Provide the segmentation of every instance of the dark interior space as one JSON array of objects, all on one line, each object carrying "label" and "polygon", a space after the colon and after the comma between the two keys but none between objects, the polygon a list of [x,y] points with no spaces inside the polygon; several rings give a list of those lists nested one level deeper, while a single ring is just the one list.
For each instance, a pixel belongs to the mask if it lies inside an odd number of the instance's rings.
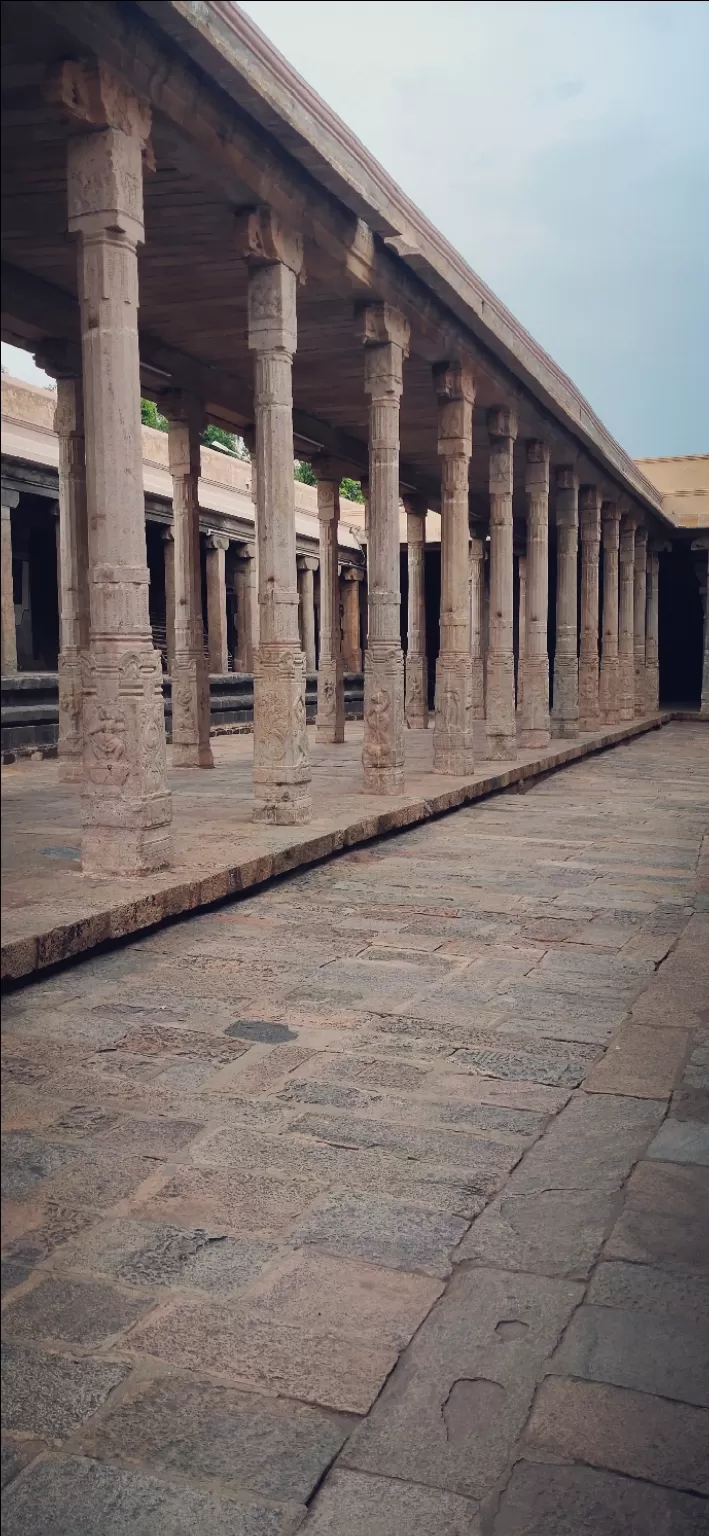
[{"label": "dark interior space", "polygon": [[660,554],[659,577],[659,651],[661,704],[699,707],[701,693],[703,620],[697,559],[688,544],[675,542],[671,552]]}]

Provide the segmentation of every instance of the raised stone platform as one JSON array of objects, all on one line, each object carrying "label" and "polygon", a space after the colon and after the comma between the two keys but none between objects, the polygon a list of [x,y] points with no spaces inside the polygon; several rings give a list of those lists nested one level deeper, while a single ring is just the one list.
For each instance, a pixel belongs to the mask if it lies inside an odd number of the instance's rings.
[{"label": "raised stone platform", "polygon": [[174,799],[175,863],[169,871],[138,878],[108,879],[81,874],[79,800],[74,788],[61,783],[56,762],[32,762],[5,767],[2,772],[3,851],[2,935],[2,980],[19,979],[58,962],[212,904],[381,835],[417,823],[512,786],[522,786],[544,774],[667,723],[673,716],[667,712],[534,751],[521,751],[514,762],[485,763],[469,778],[444,777],[431,771],[433,731],[407,733],[407,794],[385,798],[361,792],[361,724],[351,723],[343,746],[318,746],[310,739],[315,814],[308,827],[260,827],[251,822],[251,737],[227,737],[214,740],[216,770],[182,770],[169,773]]}]

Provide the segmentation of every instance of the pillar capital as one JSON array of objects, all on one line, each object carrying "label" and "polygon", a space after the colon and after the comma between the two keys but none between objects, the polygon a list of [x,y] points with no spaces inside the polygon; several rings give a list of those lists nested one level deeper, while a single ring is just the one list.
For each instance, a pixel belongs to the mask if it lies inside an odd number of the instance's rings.
[{"label": "pillar capital", "polygon": [[283,223],[275,211],[266,204],[240,213],[236,217],[236,237],[238,253],[253,267],[281,264],[296,276],[301,276],[303,271],[303,241],[302,234]]},{"label": "pillar capital", "polygon": [[578,492],[579,484],[578,474],[574,465],[570,464],[558,465],[555,470],[555,485],[557,492],[566,490],[571,491]]},{"label": "pillar capital", "polygon": [[3,484],[0,490],[0,502],[2,509],[3,516],[9,517],[11,510],[16,508],[19,502],[19,492],[6,486]]},{"label": "pillar capital", "polygon": [[161,538],[164,543],[174,542],[174,534],[172,526],[164,526],[161,530]]},{"label": "pillar capital", "polygon": [[436,366],[433,371],[434,385],[438,402],[438,454],[444,458],[462,458],[469,459],[472,451],[472,412],[475,395],[474,379],[470,369],[456,365],[442,364]]},{"label": "pillar capital", "polygon": [[297,569],[304,571],[309,571],[313,573],[319,569],[319,561],[316,557],[305,555],[299,555],[297,558]]},{"label": "pillar capital", "polygon": [[508,439],[514,441],[517,436],[518,425],[515,411],[511,408],[498,406],[487,410],[487,430],[491,439]]},{"label": "pillar capital", "polygon": [[350,582],[362,582],[365,574],[362,568],[353,566],[344,566],[342,573],[343,580]]},{"label": "pillar capital", "polygon": [[230,541],[229,536],[214,530],[209,530],[207,536],[207,544],[209,549],[227,551],[229,547]]},{"label": "pillar capital", "polygon": [[548,445],[539,439],[529,439],[526,444],[525,463],[525,491],[531,495],[538,494],[548,495],[550,479],[550,449]]},{"label": "pillar capital", "polygon": [[635,531],[635,552],[636,562],[640,557],[645,558],[647,552],[648,540],[648,530],[646,526],[638,525]]},{"label": "pillar capital", "polygon": [[253,562],[256,558],[256,549],[255,545],[247,543],[238,543],[234,545],[234,557],[237,562]]},{"label": "pillar capital", "polygon": [[35,364],[56,381],[61,380],[77,380],[81,378],[81,364],[80,353],[74,344],[65,340],[54,338],[44,338],[33,353]]},{"label": "pillar capital", "polygon": [[60,108],[66,116],[90,129],[112,128],[137,141],[143,151],[148,149],[151,124],[151,109],[148,103],[137,96],[99,59],[80,59],[65,59],[51,69],[44,82],[44,95],[47,100]]},{"label": "pillar capital", "polygon": [[68,147],[68,233],[107,238],[113,243],[120,243],[120,236],[133,248],[144,240],[142,161],[143,146],[140,139],[113,127],[107,127],[102,130],[70,139]]},{"label": "pillar capital", "polygon": [[408,356],[410,335],[410,325],[405,316],[388,304],[384,303],[366,305],[359,313],[359,335],[365,346],[380,346],[390,344],[399,348],[403,356]]}]

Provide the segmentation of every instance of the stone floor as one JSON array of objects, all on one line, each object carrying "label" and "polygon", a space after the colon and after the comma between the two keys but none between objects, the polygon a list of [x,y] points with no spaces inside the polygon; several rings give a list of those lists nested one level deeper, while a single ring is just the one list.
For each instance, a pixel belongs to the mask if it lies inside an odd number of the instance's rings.
[{"label": "stone floor", "polygon": [[481,802],[39,980],[4,1000],[3,1536],[420,1536],[705,1536],[709,1529],[709,868],[709,742],[703,726],[673,724],[518,792]]},{"label": "stone floor", "polygon": [[310,824],[302,827],[263,826],[252,823],[252,736],[214,738],[215,771],[177,770],[168,774],[173,797],[174,864],[170,869],[139,879],[109,879],[82,875],[80,864],[80,805],[76,788],[61,782],[57,761],[23,762],[2,770],[2,978],[19,978],[76,954],[89,952],[105,941],[140,932],[164,918],[199,909],[295,867],[304,867],[340,848],[356,846],[385,831],[421,822],[440,812],[578,758],[672,718],[665,714],[588,734],[570,742],[555,741],[542,750],[521,750],[513,762],[485,763],[484,725],[476,726],[476,769],[468,780],[432,773],[433,732],[407,732],[405,794],[385,797],[362,793],[362,723],[347,723],[347,742],[338,746],[318,746],[310,730],[313,814]]}]

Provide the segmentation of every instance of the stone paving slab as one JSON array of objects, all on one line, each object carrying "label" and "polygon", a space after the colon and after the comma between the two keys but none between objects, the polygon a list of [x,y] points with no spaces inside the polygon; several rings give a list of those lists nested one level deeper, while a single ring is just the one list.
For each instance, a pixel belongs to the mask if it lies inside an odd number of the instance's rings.
[{"label": "stone paving slab", "polygon": [[706,1474],[709,1173],[705,1161],[709,963],[701,903],[709,812],[709,761],[704,728],[671,725],[526,788],[461,808],[454,816],[374,842],[227,904],[35,980],[8,996],[3,1014],[3,1122],[8,1150],[3,1218],[3,1525],[12,1535],[117,1536],[123,1530],[216,1535],[415,1536],[700,1536],[709,1526]]},{"label": "stone paving slab", "polygon": [[536,752],[520,751],[514,763],[483,764],[470,779],[446,778],[432,773],[432,732],[410,732],[407,738],[407,794],[384,799],[360,792],[362,726],[348,723],[346,744],[337,748],[318,746],[310,729],[314,816],[308,828],[261,828],[250,822],[252,738],[246,736],[220,737],[214,741],[215,771],[171,770],[168,783],[174,798],[175,861],[172,870],[137,880],[113,880],[81,875],[79,796],[60,780],[58,762],[24,763],[2,768],[3,812],[2,979],[17,979],[121,937],[138,933],[161,921],[198,910],[294,869],[306,867],[334,852],[417,823],[510,786],[528,784],[541,775],[665,725],[673,717],[666,711],[621,727],[608,728]]}]

